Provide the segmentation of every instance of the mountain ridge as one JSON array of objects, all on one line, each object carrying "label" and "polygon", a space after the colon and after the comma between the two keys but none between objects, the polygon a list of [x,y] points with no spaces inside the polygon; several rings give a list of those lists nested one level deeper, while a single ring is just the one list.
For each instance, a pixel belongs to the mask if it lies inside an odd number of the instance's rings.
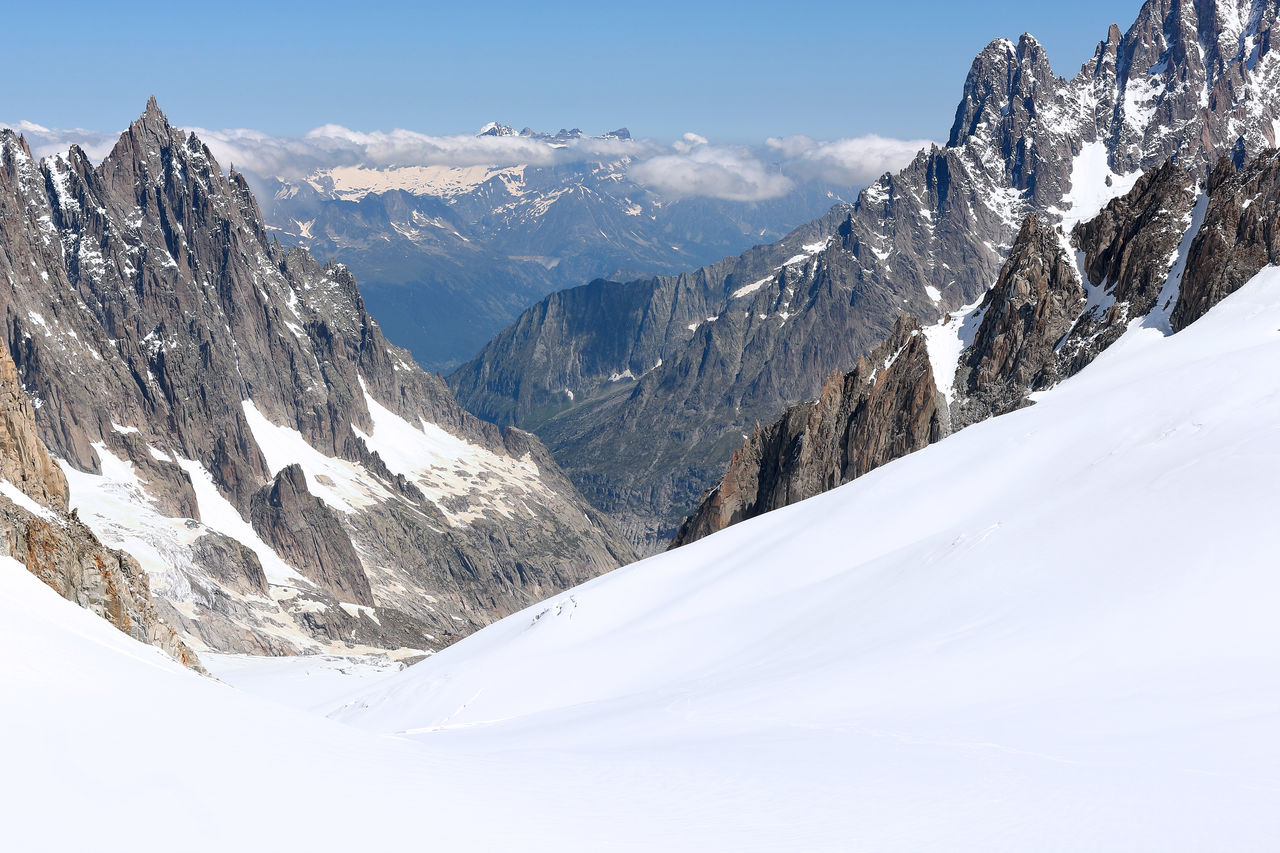
[{"label": "mountain ridge", "polygon": [[[605,519],[580,499],[536,437],[482,422],[458,407],[446,385],[389,344],[368,314],[350,271],[270,239],[244,175],[222,172],[203,142],[168,125],[154,98],[97,168],[79,150],[36,164],[17,135],[0,131],[0,238],[6,338],[45,444],[65,462],[74,507],[105,542],[134,551],[150,574],[163,616],[199,649],[277,653],[319,648],[371,648],[420,654],[446,644],[512,608],[624,562],[631,554]],[[327,546],[290,539],[291,566],[269,543],[298,519],[324,516]],[[290,462],[301,462],[305,476],[289,479],[289,499],[280,504],[281,475]],[[346,564],[340,574],[327,573],[303,555]],[[365,589],[372,590],[349,602],[327,591]]]},{"label": "mountain ridge", "polygon": [[[823,229],[803,229],[779,244],[752,251],[769,265],[739,259],[735,267],[758,276],[729,281],[732,260],[698,272],[711,281],[701,291],[719,297],[693,335],[675,331],[647,351],[657,354],[627,394],[601,392],[612,374],[636,373],[633,364],[606,360],[578,386],[562,386],[520,354],[545,348],[548,363],[572,359],[574,341],[559,343],[559,326],[550,325],[546,341],[538,316],[560,296],[536,306],[449,379],[461,403],[489,418],[527,424],[542,435],[584,494],[630,529],[643,551],[660,546],[723,471],[723,465],[756,421],[771,422],[789,404],[814,397],[831,372],[844,372],[891,332],[894,319],[903,311],[930,321],[975,300],[992,285],[1027,213],[1036,212],[1069,230],[1121,194],[1144,172],[1175,156],[1182,167],[1205,175],[1221,155],[1254,153],[1274,144],[1280,112],[1280,56],[1270,48],[1277,3],[1231,0],[1207,8],[1166,0],[1147,0],[1126,32],[1113,25],[1089,62],[1070,80],[1054,76],[1042,47],[1032,36],[995,40],[977,55],[967,77],[948,147],[924,150],[904,170],[886,175],[862,192],[854,205],[832,210]],[[548,397],[563,393],[561,411],[544,423],[512,409],[510,399]],[[672,305],[679,288],[669,278],[648,285],[655,304]],[[642,340],[644,324],[638,321],[617,331],[624,340]],[[612,286],[601,282],[599,299],[608,301]],[[642,464],[611,464],[619,456]]]},{"label": "mountain ridge", "polygon": [[[392,338],[409,348],[427,368],[448,371],[460,365],[529,306],[549,293],[594,278],[673,273],[741,251],[754,240],[778,238],[793,225],[809,220],[855,189],[824,181],[795,179],[793,188],[779,197],[747,202],[703,197],[669,197],[634,180],[629,173],[639,154],[620,150],[565,163],[479,166],[332,167],[293,181],[254,176],[271,230],[283,240],[341,260],[359,272],[371,313],[380,318]],[[549,144],[581,137],[526,132],[516,136]],[[596,138],[620,145],[631,138],[613,133]]]}]

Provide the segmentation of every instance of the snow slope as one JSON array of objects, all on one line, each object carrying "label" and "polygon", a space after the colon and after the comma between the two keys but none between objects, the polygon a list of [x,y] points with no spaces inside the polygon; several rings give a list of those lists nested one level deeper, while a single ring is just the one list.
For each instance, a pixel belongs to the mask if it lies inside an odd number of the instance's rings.
[{"label": "snow slope", "polygon": [[237,849],[680,850],[1271,850],[1280,832],[1280,540],[1275,521],[1280,454],[1280,270],[1271,268],[1186,330],[1170,338],[1141,325],[1033,407],[974,426],[843,487],[613,573],[502,621],[402,672],[379,678],[334,706],[332,721],[272,704],[191,674],[50,592],[12,560],[0,558],[0,756],[0,810],[12,849]]},{"label": "snow slope", "polygon": [[513,850],[528,831],[547,836],[555,826],[527,808],[496,814],[482,795],[486,788],[510,796],[535,783],[528,771],[496,765],[484,756],[457,756],[408,741],[371,734],[255,698],[184,669],[156,649],[132,640],[95,615],[59,597],[10,557],[0,557],[0,750],[5,772],[0,775],[0,818],[5,851],[290,850],[330,851],[410,849]]},{"label": "snow slope", "polygon": [[[404,733],[424,741],[608,764],[627,794],[606,807],[622,826],[634,812],[679,816],[683,808],[722,828],[755,822],[754,842],[797,849],[1264,849],[1280,835],[1280,529],[1275,522],[1280,460],[1280,270],[1270,268],[1196,324],[1173,338],[1137,325],[1090,368],[1024,411],[981,424],[830,493],[724,531],[702,542],[624,569],[518,614],[358,695],[334,716],[377,731]],[[769,840],[770,820],[794,833]]]}]

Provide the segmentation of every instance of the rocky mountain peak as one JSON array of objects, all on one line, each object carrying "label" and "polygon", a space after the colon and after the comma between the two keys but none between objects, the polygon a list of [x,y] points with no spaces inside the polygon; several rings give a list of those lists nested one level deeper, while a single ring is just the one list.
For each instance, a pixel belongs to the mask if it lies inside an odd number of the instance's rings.
[{"label": "rocky mountain peak", "polygon": [[1034,36],[1024,33],[1016,44],[1006,39],[995,39],[975,58],[965,82],[963,93],[949,137],[948,146],[957,146],[984,128],[988,134],[996,127],[1006,126],[1009,133],[1024,129],[1035,112],[1034,98],[1041,88],[1055,83],[1046,53]]},{"label": "rocky mountain peak", "polygon": [[122,632],[159,647],[184,664],[199,669],[198,659],[164,620],[153,602],[147,575],[130,555],[105,547],[77,516],[69,513],[69,489],[67,477],[39,438],[32,401],[21,387],[19,374],[7,346],[0,342],[0,553],[13,557],[60,595],[102,616]]},{"label": "rocky mountain peak", "polygon": [[[1069,80],[1054,76],[1041,46],[1032,38],[992,41],[974,58],[946,148],[921,152],[908,166],[867,186],[853,209],[840,208],[782,241],[687,275],[631,284],[576,300],[581,315],[568,317],[568,299],[558,296],[537,305],[452,378],[463,402],[492,417],[511,416],[511,398],[549,401],[522,423],[540,431],[597,505],[665,522],[674,507],[690,503],[689,492],[714,482],[714,459],[727,461],[739,437],[795,402],[814,396],[833,371],[845,372],[890,331],[895,315],[905,311],[930,320],[978,300],[1002,278],[1005,262],[1020,244],[1026,246],[1005,278],[1009,326],[989,329],[998,377],[1013,377],[1005,398],[988,400],[998,410],[1022,400],[1022,382],[1052,382],[1064,367],[1048,339],[1050,326],[1068,332],[1086,288],[1119,317],[1152,296],[1150,283],[1131,279],[1121,292],[1109,292],[1105,282],[1081,283],[1059,228],[1068,231],[1132,188],[1142,173],[1172,160],[1195,180],[1227,153],[1240,163],[1274,143],[1280,117],[1280,53],[1270,48],[1279,2],[1148,0],[1128,30],[1110,27],[1093,60]],[[1168,192],[1178,208],[1145,234],[1144,246],[1163,246],[1186,225],[1185,187]],[[1043,338],[1015,333],[1024,312],[1048,311]],[[694,448],[677,456],[651,437],[678,434]],[[649,302],[671,318],[655,336],[652,311],[634,311],[632,301]],[[1075,369],[1099,350],[1082,337],[1067,368]],[[641,377],[623,403],[614,377]],[[603,347],[591,316],[614,318]],[[584,336],[563,339],[582,320]],[[565,382],[564,364],[574,364],[577,375]],[[1084,324],[1112,322],[1091,312]],[[615,464],[634,452],[636,464]]]},{"label": "rocky mountain peak", "polygon": [[519,135],[517,131],[510,126],[494,121],[492,121],[483,126],[476,134],[479,137],[506,137]]},{"label": "rocky mountain peak", "polygon": [[[346,267],[320,264],[304,250],[286,251],[268,235],[250,186],[238,171],[226,175],[202,141],[171,126],[153,99],[97,168],[77,152],[36,164],[13,134],[5,134],[0,169],[0,283],[7,341],[26,391],[42,402],[34,415],[41,440],[68,465],[71,502],[109,544],[145,543],[140,558],[156,578],[165,615],[201,645],[222,650],[287,652],[358,641],[376,648],[433,649],[547,592],[610,569],[631,554],[607,523],[580,499],[538,441],[485,424],[460,409],[440,377],[427,374],[382,336]],[[93,499],[104,493],[127,495],[125,502]]]}]

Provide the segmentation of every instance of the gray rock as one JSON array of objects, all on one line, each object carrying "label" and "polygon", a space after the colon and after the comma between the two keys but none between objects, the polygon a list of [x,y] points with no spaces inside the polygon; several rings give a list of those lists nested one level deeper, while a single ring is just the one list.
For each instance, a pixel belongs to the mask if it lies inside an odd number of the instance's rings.
[{"label": "gray rock", "polygon": [[1238,173],[1230,162],[1224,159],[1215,169],[1208,183],[1209,200],[1204,224],[1190,248],[1185,275],[1171,319],[1174,330],[1185,328],[1250,279],[1264,266],[1280,262],[1280,153],[1273,150],[1262,153]]},{"label": "gray rock", "polygon": [[373,593],[358,556],[336,513],[307,490],[304,472],[299,465],[293,464],[281,469],[272,482],[262,488],[251,500],[250,517],[255,529],[288,564],[299,567],[313,581],[339,600],[370,606],[374,604]]},{"label": "gray rock", "polygon": [[669,547],[680,547],[740,521],[803,500],[857,478],[880,465],[924,447],[950,432],[945,398],[937,391],[925,341],[914,318],[902,317],[889,338],[845,376],[836,375],[825,381],[818,399],[789,408],[782,418],[767,427],[757,427],[749,440],[734,453],[723,478],[682,526]]},{"label": "gray rock", "polygon": [[[262,506],[258,535],[283,549],[304,581],[264,585],[264,564],[203,527],[191,527],[196,546],[156,542],[146,567],[190,638],[218,651],[293,652],[360,640],[378,649],[417,637],[407,648],[425,651],[476,629],[536,597],[588,579],[632,558],[633,553],[608,522],[578,495],[536,438],[480,421],[459,407],[441,377],[423,372],[404,351],[389,344],[367,312],[352,274],[341,264],[322,265],[303,249],[286,250],[270,238],[243,174],[223,172],[201,141],[170,126],[153,99],[98,167],[74,146],[67,157],[38,163],[14,133],[0,130],[0,314],[25,392],[38,402],[36,428],[52,452],[80,471],[101,472],[100,450],[130,462],[147,510],[197,523],[200,512],[187,469],[197,462],[243,519],[285,461],[269,466],[245,415],[247,400],[271,424],[288,429],[359,480],[364,498],[337,515],[295,490],[287,507]],[[393,472],[360,438],[375,432],[369,399],[413,426],[429,424],[470,461],[423,459],[421,483]],[[525,473],[521,482],[501,482],[470,464],[482,458]],[[378,640],[378,618],[337,613],[342,604],[376,603],[388,633]],[[318,524],[307,542],[296,526],[301,518]],[[117,523],[99,531],[125,541]],[[475,580],[456,582],[462,566]]]},{"label": "gray rock", "polygon": [[127,554],[104,547],[74,513],[68,514],[68,482],[37,435],[33,406],[18,384],[16,368],[6,346],[0,346],[0,477],[18,488],[37,508],[0,495],[0,549],[65,598],[92,611],[135,639],[157,646],[187,666],[200,669],[199,661],[161,616],[153,604],[148,579],[135,560]]},{"label": "gray rock", "polygon": [[1055,347],[1071,329],[1087,301],[1077,272],[1068,261],[1056,230],[1040,222],[1036,216],[1029,214],[994,287],[987,293],[978,309],[982,318],[974,341],[960,359],[955,386],[962,395],[952,410],[957,428],[1018,408],[1031,390],[1047,387],[1055,381]]}]

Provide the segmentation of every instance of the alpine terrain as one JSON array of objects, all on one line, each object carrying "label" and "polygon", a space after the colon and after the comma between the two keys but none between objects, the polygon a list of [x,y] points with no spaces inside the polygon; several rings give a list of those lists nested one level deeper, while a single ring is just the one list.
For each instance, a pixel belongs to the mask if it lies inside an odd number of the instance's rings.
[{"label": "alpine terrain", "polygon": [[[675,272],[735,254],[760,239],[773,240],[825,211],[835,198],[852,198],[857,190],[814,179],[790,180],[791,189],[773,198],[672,197],[635,181],[629,169],[644,149],[624,127],[592,139],[576,129],[547,134],[490,123],[477,136],[519,139],[537,159],[520,165],[336,166],[318,169],[304,179],[290,180],[247,174],[262,199],[267,227],[287,243],[305,246],[319,257],[335,257],[357,273],[367,304],[392,339],[410,349],[420,364],[431,370],[451,370],[470,358],[525,309],[550,292],[595,278]],[[556,162],[570,144],[584,146],[592,156]],[[495,145],[494,157],[512,157]]]},{"label": "alpine terrain", "polygon": [[536,430],[590,501],[616,518],[643,551],[661,548],[722,474],[732,454],[760,423],[774,422],[789,405],[817,397],[832,374],[847,372],[893,333],[899,316],[907,312],[928,325],[977,301],[994,286],[1029,214],[1067,234],[1168,159],[1201,181],[1223,155],[1238,163],[1275,144],[1280,104],[1280,56],[1270,48],[1278,3],[1249,0],[1200,3],[1148,0],[1127,32],[1113,25],[1089,62],[1070,78],[1056,76],[1035,37],[993,41],[973,61],[946,147],[924,150],[905,170],[884,176],[857,197],[778,242],[684,275],[626,283],[598,282],[551,295],[521,316],[449,380],[462,404],[483,417]]},{"label": "alpine terrain", "polygon": [[[432,842],[462,850],[594,850],[1269,850],[1280,828],[1275,781],[1280,634],[1272,485],[1279,477],[1280,267],[1270,266],[1175,335],[1137,323],[1089,366],[1024,409],[976,425],[842,487],[597,579],[516,614],[399,673],[353,682],[348,694],[322,697],[311,687],[269,702],[191,674],[52,593],[19,566],[0,572],[0,624],[6,655],[5,757],[16,772],[0,780],[10,842],[20,849],[136,849],[162,846],[178,836],[192,850],[222,850],[253,838],[253,846],[329,850]],[[147,812],[123,834],[108,833],[120,801],[102,791],[127,791]],[[66,796],[75,797],[77,820],[65,820]],[[331,720],[277,702],[327,710]]]},{"label": "alpine terrain", "polygon": [[[1035,38],[991,42],[972,63],[948,141],[777,241],[684,273],[588,283],[544,297],[446,380],[386,340],[348,266],[275,239],[242,172],[222,169],[202,140],[171,125],[154,100],[96,165],[81,149],[36,159],[24,135],[0,129],[0,511],[0,806],[6,850],[135,850],[784,851],[1128,851],[1268,853],[1280,835],[1280,527],[1280,52],[1272,49],[1280,0],[1147,0],[1127,32],[1114,26],[1075,76],[1057,77]],[[331,241],[359,205],[371,238],[389,221],[407,260],[457,236],[440,265],[510,261],[516,221],[463,227],[421,196],[337,171],[317,191],[340,193],[338,177],[375,183],[358,199],[317,200]],[[511,216],[571,173],[527,168],[520,174],[418,175],[461,184],[453,208],[506,198]],[[644,234],[662,215],[651,211],[627,257],[643,260]]]},{"label": "alpine terrain", "polygon": [[153,99],[97,167],[79,149],[37,164],[18,135],[0,131],[0,268],[6,339],[22,389],[34,407],[35,434],[61,465],[48,474],[52,498],[24,492],[56,513],[70,509],[104,545],[128,551],[145,570],[158,613],[193,649],[277,654],[316,650],[395,650],[398,655],[421,655],[541,598],[624,563],[633,555],[605,518],[582,500],[536,437],[481,422],[458,407],[444,383],[388,343],[367,313],[351,273],[341,265],[320,266],[304,249],[285,250],[269,236],[243,175],[223,172],[202,142],[170,126]]}]

